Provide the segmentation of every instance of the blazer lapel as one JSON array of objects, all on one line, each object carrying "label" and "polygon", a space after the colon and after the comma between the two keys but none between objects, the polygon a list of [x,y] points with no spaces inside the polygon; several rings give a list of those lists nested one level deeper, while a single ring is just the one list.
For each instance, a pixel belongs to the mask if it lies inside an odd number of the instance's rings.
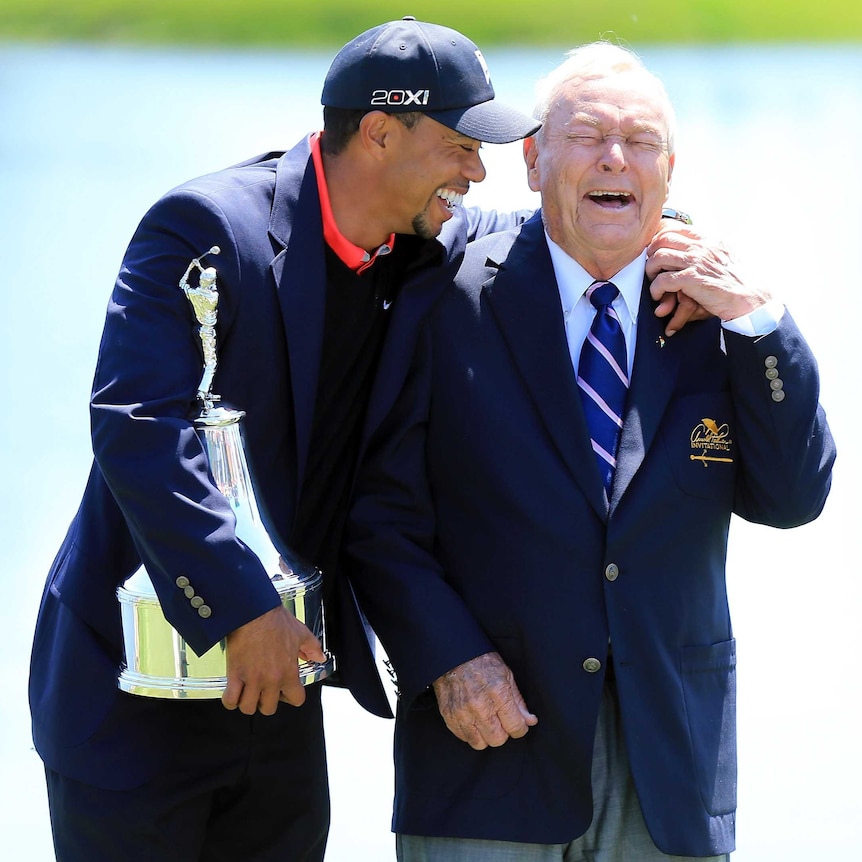
[{"label": "blazer lapel", "polygon": [[539,213],[526,223],[508,254],[500,253],[495,261],[490,255],[485,265],[499,268],[498,273],[484,284],[483,290],[526,386],[556,448],[586,497],[603,520],[607,517],[608,504],[600,476],[593,459],[589,435],[580,405],[578,389],[568,349],[559,294],[547,245],[544,239],[541,217]]},{"label": "blazer lapel", "polygon": [[361,454],[368,441],[388,413],[402,388],[414,356],[419,330],[424,319],[438,298],[451,283],[460,259],[448,260],[442,268],[436,264],[418,270],[399,288],[392,305],[391,316],[366,414]]},{"label": "blazer lapel", "polygon": [[633,373],[617,455],[617,465],[611,490],[610,508],[612,512],[629,486],[654,440],[660,420],[673,393],[686,339],[681,337],[667,338],[662,334],[667,320],[656,318],[654,311],[655,305],[649,293],[649,283],[645,280],[639,308]]},{"label": "blazer lapel", "polygon": [[301,492],[310,441],[322,346],[326,296],[326,271],[322,224],[316,178],[307,140],[286,154],[277,165],[274,198],[270,222],[270,232],[276,252],[271,268],[277,289],[288,349],[296,442],[296,495]]}]

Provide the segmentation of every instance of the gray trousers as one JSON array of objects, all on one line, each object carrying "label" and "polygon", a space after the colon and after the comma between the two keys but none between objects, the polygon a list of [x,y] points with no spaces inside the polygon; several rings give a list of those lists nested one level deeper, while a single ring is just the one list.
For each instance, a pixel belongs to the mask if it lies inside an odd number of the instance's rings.
[{"label": "gray trousers", "polygon": [[[696,862],[695,858],[665,854],[657,849],[648,832],[640,808],[630,771],[618,715],[616,696],[611,686],[606,684],[598,722],[592,771],[594,803],[593,820],[587,832],[572,842],[552,845],[487,840],[396,835],[397,859],[401,862]],[[697,857],[697,862],[729,862],[729,855]]]}]

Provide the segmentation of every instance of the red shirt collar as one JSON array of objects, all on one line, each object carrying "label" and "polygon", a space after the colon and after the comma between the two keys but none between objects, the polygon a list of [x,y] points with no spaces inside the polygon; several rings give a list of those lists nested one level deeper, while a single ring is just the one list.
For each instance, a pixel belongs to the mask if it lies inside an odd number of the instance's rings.
[{"label": "red shirt collar", "polygon": [[321,131],[310,135],[310,146],[316,176],[322,216],[324,240],[346,266],[358,274],[362,273],[372,265],[379,256],[389,254],[394,246],[395,234],[391,234],[387,241],[372,253],[354,244],[341,233],[334,219],[323,167],[320,145]]}]

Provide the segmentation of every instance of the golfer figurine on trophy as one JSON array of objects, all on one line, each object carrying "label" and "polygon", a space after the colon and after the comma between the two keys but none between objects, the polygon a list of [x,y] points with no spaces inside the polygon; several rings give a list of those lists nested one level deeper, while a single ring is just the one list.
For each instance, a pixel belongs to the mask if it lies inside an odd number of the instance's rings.
[{"label": "golfer figurine on trophy", "polygon": [[[216,331],[218,307],[217,271],[213,266],[203,267],[200,260],[221,251],[215,246],[191,261],[179,283],[193,310],[203,348],[204,366],[197,393],[202,408],[194,423],[202,438],[215,484],[230,504],[236,518],[236,534],[260,559],[280,596],[283,605],[319,639],[326,650],[322,596],[322,574],[316,567],[306,564],[268,532],[262,520],[242,440],[241,423],[244,412],[214,406],[221,398],[211,391],[217,367]],[[166,621],[151,581],[142,567],[120,587],[117,593],[122,616],[125,662],[118,679],[119,688],[129,693],[160,698],[220,698],[226,685],[225,640],[198,657],[175,629]],[[300,681],[305,685],[325,678],[334,671],[334,660],[330,657],[324,664],[299,660]],[[190,277],[197,270],[197,286],[190,285]],[[197,612],[205,614],[208,609],[202,603]]]}]

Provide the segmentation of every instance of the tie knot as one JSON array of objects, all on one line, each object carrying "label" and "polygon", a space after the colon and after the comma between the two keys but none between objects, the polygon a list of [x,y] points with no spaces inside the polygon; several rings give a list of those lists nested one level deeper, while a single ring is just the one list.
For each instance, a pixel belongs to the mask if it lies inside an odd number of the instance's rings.
[{"label": "tie knot", "polygon": [[604,282],[596,281],[588,288],[587,295],[591,303],[597,310],[611,305],[619,294],[618,288],[611,282]]}]

